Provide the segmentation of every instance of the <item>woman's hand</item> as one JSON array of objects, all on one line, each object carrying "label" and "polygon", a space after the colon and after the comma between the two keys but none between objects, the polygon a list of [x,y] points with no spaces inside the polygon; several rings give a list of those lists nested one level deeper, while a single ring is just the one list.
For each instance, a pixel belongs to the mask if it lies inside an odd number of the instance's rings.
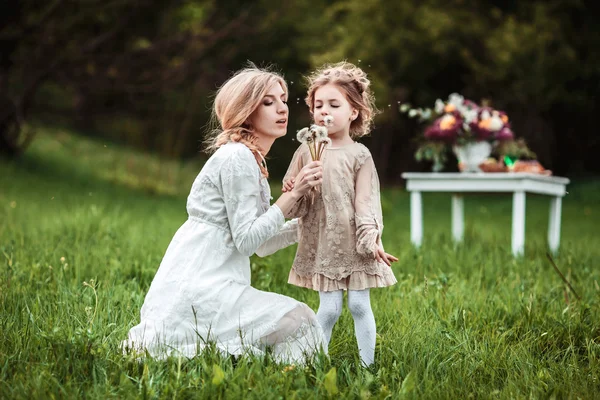
[{"label": "woman's hand", "polygon": [[284,183],[283,193],[288,192],[296,195],[297,197],[301,197],[314,187],[322,184],[323,176],[322,161],[313,161],[302,168],[296,177]]},{"label": "woman's hand", "polygon": [[275,204],[280,208],[284,216],[291,217],[290,213],[300,199],[311,190],[322,183],[323,177],[323,170],[321,161],[313,161],[305,166],[292,181],[291,186],[284,183],[284,189],[282,194]]},{"label": "woman's hand", "polygon": [[382,262],[391,267],[391,263],[394,262],[398,261],[398,258],[390,254],[386,253],[381,245],[378,245],[376,250],[375,253],[375,258],[378,262]]}]

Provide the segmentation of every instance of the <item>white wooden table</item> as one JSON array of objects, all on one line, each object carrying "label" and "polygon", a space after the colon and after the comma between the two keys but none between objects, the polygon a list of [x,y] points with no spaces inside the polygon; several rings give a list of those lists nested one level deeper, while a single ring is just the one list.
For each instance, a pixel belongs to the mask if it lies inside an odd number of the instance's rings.
[{"label": "white wooden table", "polygon": [[407,180],[407,189],[411,194],[410,202],[411,222],[411,241],[417,247],[421,246],[423,234],[423,227],[422,192],[452,192],[451,216],[452,220],[452,234],[455,241],[459,242],[463,240],[464,228],[464,205],[462,193],[473,192],[506,192],[513,193],[512,221],[512,253],[516,256],[522,255],[524,251],[525,237],[525,216],[526,192],[551,196],[548,232],[548,244],[550,249],[554,254],[558,251],[560,240],[560,235],[562,204],[562,198],[566,193],[566,186],[569,182],[568,178],[525,173],[405,173],[401,176]]}]

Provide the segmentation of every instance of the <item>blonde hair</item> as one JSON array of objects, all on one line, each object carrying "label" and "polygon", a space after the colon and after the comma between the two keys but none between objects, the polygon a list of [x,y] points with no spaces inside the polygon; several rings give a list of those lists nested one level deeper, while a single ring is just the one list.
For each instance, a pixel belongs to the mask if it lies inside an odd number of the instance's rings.
[{"label": "blonde hair", "polygon": [[248,147],[254,155],[261,171],[264,176],[268,177],[268,171],[264,162],[264,157],[257,143],[257,138],[254,134],[254,128],[247,123],[248,118],[258,107],[270,88],[275,83],[279,83],[287,95],[288,89],[284,78],[277,73],[251,65],[237,72],[218,89],[214,102],[211,120],[211,124],[213,128],[206,137],[207,151],[212,152],[224,144],[230,141],[242,143]]},{"label": "blonde hair", "polygon": [[350,124],[350,136],[353,138],[358,138],[369,134],[371,130],[374,116],[379,112],[375,105],[375,99],[370,87],[370,81],[363,70],[351,63],[345,61],[333,64],[327,64],[313,72],[307,79],[308,83],[308,91],[305,100],[312,115],[314,107],[314,96],[317,89],[328,84],[334,84],[340,88],[345,94],[350,105],[358,111],[358,117]]}]

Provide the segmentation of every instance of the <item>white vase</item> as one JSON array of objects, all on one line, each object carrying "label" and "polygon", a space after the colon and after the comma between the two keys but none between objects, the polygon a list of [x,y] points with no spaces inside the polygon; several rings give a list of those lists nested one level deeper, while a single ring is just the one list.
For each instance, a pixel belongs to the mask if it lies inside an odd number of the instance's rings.
[{"label": "white vase", "polygon": [[463,145],[454,145],[453,150],[458,159],[459,162],[462,163],[464,168],[461,172],[483,172],[478,166],[482,163],[490,156],[492,149],[491,143],[484,141],[470,143]]}]

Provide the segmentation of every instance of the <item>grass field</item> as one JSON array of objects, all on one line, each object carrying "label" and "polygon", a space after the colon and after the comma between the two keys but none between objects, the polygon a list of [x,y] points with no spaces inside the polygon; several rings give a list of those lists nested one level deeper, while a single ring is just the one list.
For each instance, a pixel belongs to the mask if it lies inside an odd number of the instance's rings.
[{"label": "grass field", "polygon": [[[118,345],[130,327],[138,323],[140,306],[172,235],[185,220],[186,193],[201,165],[200,161],[181,164],[98,141],[83,139],[58,129],[43,129],[22,160],[0,163],[0,398],[339,398],[559,398],[600,398],[600,181],[572,182],[563,204],[561,252],[554,260],[581,297],[580,301],[570,292],[545,257],[548,198],[533,196],[527,198],[526,254],[521,260],[510,257],[511,196],[474,195],[466,198],[465,244],[454,247],[450,231],[450,198],[446,195],[424,195],[425,231],[424,246],[418,252],[409,245],[409,197],[402,188],[386,188],[383,192],[385,249],[400,258],[393,268],[399,284],[371,292],[378,331],[375,367],[360,369],[351,315],[346,309],[334,329],[329,358],[321,357],[306,367],[285,367],[267,358],[245,358],[234,360],[211,350],[193,359],[137,362],[119,354]],[[317,310],[318,294],[286,284],[295,246],[267,258],[252,257],[253,286],[297,298]]]}]

